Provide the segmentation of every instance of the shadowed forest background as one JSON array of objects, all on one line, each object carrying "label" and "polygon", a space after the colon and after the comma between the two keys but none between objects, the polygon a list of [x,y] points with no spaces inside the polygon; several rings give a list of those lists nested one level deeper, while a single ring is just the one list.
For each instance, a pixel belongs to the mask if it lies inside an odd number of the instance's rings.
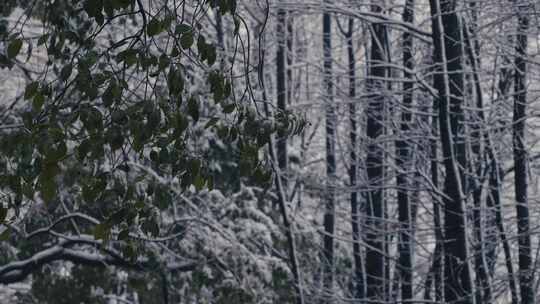
[{"label": "shadowed forest background", "polygon": [[539,189],[540,1],[527,0],[0,0],[0,303],[104,303],[108,304],[185,303],[379,303],[534,304],[540,291],[540,194]]}]

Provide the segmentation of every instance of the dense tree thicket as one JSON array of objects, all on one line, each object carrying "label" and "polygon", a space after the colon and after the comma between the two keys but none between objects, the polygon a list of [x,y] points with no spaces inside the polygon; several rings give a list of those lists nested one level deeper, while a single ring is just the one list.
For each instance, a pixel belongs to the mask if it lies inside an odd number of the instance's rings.
[{"label": "dense tree thicket", "polygon": [[492,303],[533,304],[538,292],[538,163],[538,41],[537,0],[343,0],[339,1],[249,0],[10,0],[0,3],[0,231],[0,302],[21,303]]}]

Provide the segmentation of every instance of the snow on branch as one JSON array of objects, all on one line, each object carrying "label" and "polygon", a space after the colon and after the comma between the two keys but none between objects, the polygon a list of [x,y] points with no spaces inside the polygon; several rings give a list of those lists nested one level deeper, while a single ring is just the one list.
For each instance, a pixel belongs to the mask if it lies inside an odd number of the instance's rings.
[{"label": "snow on branch", "polygon": [[[115,266],[125,268],[141,271],[149,268],[147,261],[141,261],[131,262],[112,251],[103,250],[104,254],[92,253],[68,248],[64,247],[73,242],[69,241],[41,251],[29,258],[24,260],[12,262],[4,266],[0,267],[0,284],[9,284],[22,281],[29,275],[39,269],[44,265],[57,261],[69,261],[76,264],[97,267]],[[197,265],[194,261],[187,263],[173,263],[167,266],[167,271],[184,272],[191,271],[195,269]]]}]

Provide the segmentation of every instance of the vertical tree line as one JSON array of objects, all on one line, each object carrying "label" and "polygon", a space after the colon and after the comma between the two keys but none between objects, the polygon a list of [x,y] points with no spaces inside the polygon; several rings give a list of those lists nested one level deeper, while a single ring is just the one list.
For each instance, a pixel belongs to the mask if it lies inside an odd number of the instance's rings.
[{"label": "vertical tree line", "polygon": [[[364,13],[378,21],[367,21],[360,18],[359,22],[369,33],[369,43],[360,40],[355,17],[348,16],[344,27],[340,23],[341,14],[348,15],[328,1],[323,6],[323,44],[322,78],[325,113],[325,147],[326,185],[324,193],[323,240],[323,293],[328,303],[336,293],[336,278],[342,253],[335,249],[341,239],[335,235],[342,229],[336,213],[340,207],[339,149],[336,141],[341,141],[339,107],[335,102],[339,97],[339,79],[332,64],[336,61],[344,64],[348,82],[346,98],[348,106],[347,145],[348,149],[347,166],[350,208],[351,266],[351,294],[356,300],[413,302],[420,297],[417,286],[423,283],[423,299],[451,303],[490,303],[495,296],[494,285],[500,246],[507,274],[509,293],[513,303],[517,303],[518,293],[515,281],[520,282],[519,297],[522,303],[531,303],[533,277],[527,189],[527,153],[525,125],[527,98],[527,55],[528,7],[512,3],[519,10],[513,73],[509,69],[510,63],[504,54],[505,65],[496,68],[498,80],[493,82],[498,98],[508,98],[512,87],[515,93],[512,134],[517,223],[519,246],[519,272],[514,270],[511,242],[502,205],[502,189],[505,176],[493,137],[501,134],[485,128],[490,118],[485,115],[498,100],[489,100],[484,83],[480,28],[483,4],[477,1],[435,0],[423,1],[405,0],[402,4],[399,46],[390,40],[388,17],[393,14],[383,3],[374,1],[359,10],[358,17]],[[415,276],[418,270],[415,257],[418,204],[423,192],[429,195],[434,240],[424,283]],[[423,4],[429,4],[431,24],[428,41],[417,25],[415,10]],[[344,38],[344,53],[334,52],[331,20],[334,16]],[[415,102],[415,92],[419,92],[418,98],[432,100],[433,110],[426,121],[422,101]],[[388,155],[387,136],[395,136],[393,164]],[[403,58],[399,65],[390,62],[390,55],[400,52]],[[418,60],[418,48],[431,52],[431,57]],[[430,161],[421,169],[414,160],[423,157]],[[402,75],[400,91],[393,85],[396,75]],[[418,73],[416,61],[421,68],[429,64],[424,75]],[[421,133],[429,139],[421,142],[413,138]],[[395,175],[394,183],[389,182],[388,173]],[[430,184],[426,190],[417,188],[424,183]],[[419,174],[418,170],[425,170],[428,174]],[[394,94],[402,99],[396,103]],[[397,225],[392,224],[394,213]]]},{"label": "vertical tree line", "polygon": [[521,301],[522,304],[527,304],[534,303],[535,296],[533,287],[534,277],[534,273],[531,252],[531,242],[528,200],[528,182],[527,178],[528,164],[525,131],[527,112],[527,89],[526,85],[527,75],[527,49],[528,40],[527,33],[530,23],[529,18],[526,14],[528,5],[517,5],[518,15],[518,23],[515,48],[516,52],[514,63],[514,93],[513,120],[513,149],[515,168],[514,175],[519,251],[518,257],[519,263],[519,278]]},{"label": "vertical tree line", "polygon": [[324,195],[324,218],[323,223],[324,227],[323,244],[323,255],[322,259],[323,267],[323,298],[327,298],[325,302],[332,303],[332,297],[334,281],[334,242],[335,218],[336,157],[335,153],[336,119],[335,109],[333,103],[333,96],[332,43],[332,16],[325,12],[323,15],[323,78],[323,92],[325,116],[326,175],[327,180]]},{"label": "vertical tree line", "polygon": [[[410,240],[414,239],[412,227],[413,210],[409,192],[410,186],[408,173],[410,170],[412,152],[412,146],[407,139],[408,133],[411,129],[412,115],[410,111],[412,107],[414,82],[412,78],[411,72],[414,68],[413,55],[413,38],[411,34],[405,31],[402,37],[403,66],[407,69],[404,73],[405,82],[403,84],[403,106],[401,117],[400,134],[403,139],[396,141],[397,166],[400,171],[396,175],[397,198],[398,210],[398,220],[400,224],[399,246],[399,259],[398,266],[400,270],[401,298],[405,301],[410,301],[414,298],[413,289],[413,247]],[[413,24],[414,20],[414,0],[407,0],[404,7],[402,21]]]},{"label": "vertical tree line", "polygon": [[[384,289],[385,284],[384,275],[384,256],[385,242],[383,214],[384,207],[383,194],[383,172],[384,150],[379,138],[383,135],[384,129],[383,122],[384,118],[385,94],[385,84],[384,80],[387,69],[385,62],[387,57],[386,48],[386,30],[384,24],[371,24],[370,29],[371,37],[366,88],[368,93],[366,100],[366,136],[367,140],[366,155],[367,186],[366,209],[366,270],[367,300],[381,301],[385,298]],[[381,4],[374,0],[371,5],[371,13],[382,13]]]}]

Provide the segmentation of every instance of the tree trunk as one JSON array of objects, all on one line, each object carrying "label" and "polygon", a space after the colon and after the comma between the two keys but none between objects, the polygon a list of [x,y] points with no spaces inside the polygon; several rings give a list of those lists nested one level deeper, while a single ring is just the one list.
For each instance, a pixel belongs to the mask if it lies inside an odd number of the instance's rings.
[{"label": "tree trunk", "polygon": [[[410,111],[412,105],[413,83],[411,74],[404,71],[404,77],[406,81],[403,84],[403,108],[401,116],[400,137],[401,139],[396,142],[398,171],[397,176],[397,188],[398,218],[400,225],[400,233],[398,246],[401,289],[401,298],[403,302],[411,301],[413,297],[412,275],[413,255],[411,243],[411,239],[413,230],[411,226],[411,209],[408,190],[409,186],[407,175],[409,169],[411,158],[411,148],[407,138],[412,118]],[[410,70],[414,68],[412,51],[413,43],[413,39],[410,33],[405,31],[402,38],[403,58],[403,66]],[[403,22],[409,23],[413,23],[414,17],[414,0],[406,0],[403,16]]]},{"label": "tree trunk", "polygon": [[[435,235],[436,245],[434,253],[432,278],[434,282],[435,294],[435,302],[442,302],[444,295],[444,283],[443,279],[444,263],[443,265],[444,257],[443,241],[444,242],[440,205],[438,198],[438,194],[433,193],[432,197],[434,228],[435,226]],[[438,121],[437,116],[432,116],[431,126],[432,138],[430,141],[431,165],[430,163],[431,182],[434,188],[439,190],[438,147],[438,141],[435,139],[439,136],[438,129]],[[437,113],[439,106],[438,100],[434,98],[432,107],[433,113]]]},{"label": "tree trunk", "polygon": [[293,75],[291,67],[293,63],[293,57],[294,51],[293,53],[294,31],[294,26],[292,14],[292,11],[288,11],[286,20],[287,30],[286,38],[287,52],[286,56],[287,66],[286,72],[287,74],[287,83],[289,84],[287,87],[287,104],[292,104],[293,84]]},{"label": "tree trunk", "polygon": [[[332,295],[334,280],[334,245],[335,205],[335,174],[336,170],[335,149],[335,131],[336,122],[335,111],[333,103],[332,61],[331,40],[331,18],[330,14],[325,12],[323,15],[323,47],[324,63],[323,67],[326,111],[326,164],[327,186],[325,196],[324,231],[325,231],[323,245],[323,292]],[[330,303],[330,296],[328,301]]]},{"label": "tree trunk", "polygon": [[349,136],[351,148],[350,149],[350,156],[349,179],[351,190],[350,198],[353,247],[354,271],[354,297],[360,299],[365,297],[364,267],[362,254],[360,246],[360,236],[359,225],[360,219],[359,212],[358,193],[356,189],[357,185],[358,164],[357,153],[357,129],[356,106],[354,99],[356,96],[356,67],[354,55],[354,48],[352,36],[354,23],[354,19],[349,18],[347,31],[343,31],[347,42],[348,65],[349,85],[349,95],[350,99],[349,110],[350,129]]},{"label": "tree trunk", "polygon": [[[281,112],[286,112],[286,101],[287,97],[286,82],[287,75],[286,74],[286,60],[285,41],[286,15],[285,11],[280,8],[277,13],[278,17],[277,24],[277,43],[276,66],[277,108]],[[286,178],[288,166],[287,140],[285,132],[279,132],[277,135],[277,156],[283,188],[287,196],[288,191],[288,183]]]},{"label": "tree trunk", "polygon": [[[368,140],[366,164],[369,190],[367,196],[366,242],[368,246],[366,250],[367,296],[368,300],[381,301],[385,300],[384,289],[384,246],[383,241],[385,237],[383,230],[383,198],[382,194],[384,150],[381,143],[377,142],[383,133],[384,97],[382,93],[385,87],[384,82],[380,79],[386,76],[385,59],[385,25],[376,23],[372,25],[370,58],[367,82],[368,97],[367,114],[367,136]],[[379,13],[383,10],[379,5],[373,4],[371,10],[375,13]]]},{"label": "tree trunk", "polygon": [[519,278],[521,301],[522,304],[527,304],[534,303],[533,283],[534,279],[531,257],[531,240],[529,222],[527,168],[528,165],[525,136],[526,111],[527,107],[527,90],[526,86],[527,68],[527,48],[528,38],[526,33],[529,27],[529,17],[522,11],[528,8],[525,6],[517,8],[519,13],[518,20],[518,33],[516,39],[516,55],[514,63],[515,70],[514,79],[514,92],[515,96],[514,100],[513,119],[513,149],[515,168],[514,176],[517,219],[518,223],[519,267]]},{"label": "tree trunk", "polygon": [[445,291],[445,301],[449,303],[468,304],[474,302],[472,295],[473,290],[468,259],[468,253],[466,231],[466,217],[464,213],[464,195],[461,170],[467,165],[464,141],[462,137],[463,131],[463,118],[462,99],[464,88],[462,76],[462,49],[460,44],[461,38],[459,19],[455,10],[456,6],[455,1],[445,0],[430,0],[432,23],[432,32],[434,44],[434,58],[439,70],[435,75],[434,84],[439,94],[439,125],[445,171],[443,207],[444,205],[444,237],[445,267],[444,271]]}]

